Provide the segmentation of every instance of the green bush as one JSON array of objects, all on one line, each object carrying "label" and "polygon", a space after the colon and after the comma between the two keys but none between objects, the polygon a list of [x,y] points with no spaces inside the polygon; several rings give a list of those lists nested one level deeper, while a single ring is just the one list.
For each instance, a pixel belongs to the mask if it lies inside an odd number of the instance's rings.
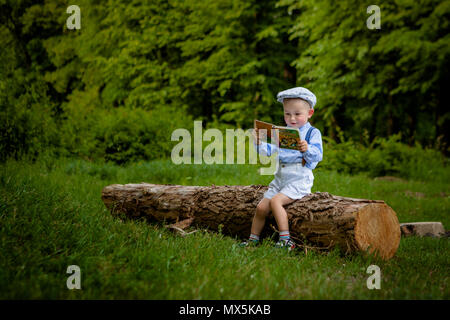
[{"label": "green bush", "polygon": [[52,104],[46,94],[47,89],[47,85],[32,75],[27,75],[20,70],[16,70],[7,77],[0,79],[0,161],[5,161],[8,157],[13,157],[17,159],[25,155],[32,159],[34,159],[47,148],[59,145],[59,138],[57,132],[56,122],[52,116]]},{"label": "green bush", "polygon": [[364,172],[373,177],[390,175],[419,180],[432,178],[445,180],[450,178],[447,168],[448,164],[448,158],[444,157],[439,151],[432,149],[425,149],[418,143],[412,147],[400,142],[400,135],[394,135],[387,138],[376,138],[368,147],[351,140],[338,143],[330,139],[324,138],[324,159],[319,165],[326,169],[352,174]]},{"label": "green bush", "polygon": [[178,128],[184,128],[188,129],[192,124],[188,117],[179,117],[177,112],[168,108],[161,110],[156,110],[148,111],[140,109],[131,110],[123,108],[117,108],[104,114],[104,116],[94,129],[94,149],[90,152],[99,154],[104,159],[119,164],[141,160],[151,160],[170,157],[172,147],[177,143],[170,140],[172,132]]}]

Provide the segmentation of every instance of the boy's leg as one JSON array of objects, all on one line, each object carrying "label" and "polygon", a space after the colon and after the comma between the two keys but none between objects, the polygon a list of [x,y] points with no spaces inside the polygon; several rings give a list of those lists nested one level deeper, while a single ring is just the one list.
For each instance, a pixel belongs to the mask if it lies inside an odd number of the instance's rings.
[{"label": "boy's leg", "polygon": [[257,244],[259,241],[259,236],[264,226],[266,217],[270,211],[270,199],[264,197],[257,206],[255,215],[252,222],[251,233],[248,241],[245,241],[240,244],[241,247],[245,247],[251,244]]},{"label": "boy's leg", "polygon": [[271,203],[271,208],[275,217],[279,230],[279,240],[276,244],[276,248],[286,248],[290,251],[295,248],[295,243],[290,240],[289,226],[288,221],[287,214],[283,206],[296,201],[281,193],[277,193],[271,200],[270,205]]},{"label": "boy's leg", "polygon": [[259,203],[256,208],[256,212],[253,218],[251,230],[251,234],[259,236],[265,224],[265,220],[267,216],[271,209],[270,206],[270,199],[266,198],[263,198]]},{"label": "boy's leg", "polygon": [[287,214],[283,206],[293,202],[296,200],[292,199],[285,195],[281,193],[278,193],[272,198],[270,202],[270,206],[271,208],[276,221],[280,232],[285,231],[289,231],[289,226],[288,221]]}]

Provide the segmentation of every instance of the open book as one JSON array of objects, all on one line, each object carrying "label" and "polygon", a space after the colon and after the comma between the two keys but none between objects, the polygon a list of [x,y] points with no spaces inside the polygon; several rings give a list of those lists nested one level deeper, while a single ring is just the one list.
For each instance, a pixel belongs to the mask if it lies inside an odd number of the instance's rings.
[{"label": "open book", "polygon": [[[261,140],[266,141],[269,143],[276,144],[280,148],[299,150],[300,141],[301,141],[299,130],[296,128],[280,126],[273,125],[273,124],[257,120],[254,120],[254,127],[258,132],[257,137],[258,141]],[[278,144],[276,137],[271,136],[273,133],[278,135]]]}]

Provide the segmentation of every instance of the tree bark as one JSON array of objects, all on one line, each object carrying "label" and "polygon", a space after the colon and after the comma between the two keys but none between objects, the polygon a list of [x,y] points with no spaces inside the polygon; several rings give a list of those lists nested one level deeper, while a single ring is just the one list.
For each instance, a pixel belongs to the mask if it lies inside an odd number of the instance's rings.
[{"label": "tree bark", "polygon": [[[131,218],[143,217],[150,221],[165,221],[183,229],[189,226],[207,227],[209,230],[220,231],[224,234],[244,238],[249,236],[253,216],[257,205],[268,187],[261,185],[239,186],[198,186],[142,184],[111,185],[104,188],[102,192],[102,200],[113,215],[124,215]],[[316,192],[285,206],[288,216],[291,236],[299,245],[324,250],[329,250],[337,245],[346,253],[361,251],[375,254],[385,260],[390,259],[395,253],[399,245],[401,234],[399,222],[395,213],[384,201],[378,200],[356,199],[331,195],[327,193]],[[270,213],[261,237],[269,234],[276,225],[275,219]]]}]

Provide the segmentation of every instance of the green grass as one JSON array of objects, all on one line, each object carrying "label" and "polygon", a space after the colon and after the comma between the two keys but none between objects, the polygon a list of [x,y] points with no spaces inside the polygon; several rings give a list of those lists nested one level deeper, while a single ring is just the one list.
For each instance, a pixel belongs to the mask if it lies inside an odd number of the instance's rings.
[{"label": "green grass", "polygon": [[[176,236],[161,224],[150,225],[142,221],[122,221],[111,216],[100,199],[102,187],[115,183],[166,183],[192,185],[235,185],[268,184],[273,176],[260,176],[255,165],[174,165],[168,160],[138,163],[126,167],[76,160],[44,158],[33,164],[23,161],[10,161],[0,166],[0,299],[7,299],[450,299],[450,242],[448,238],[402,238],[398,251],[392,260],[386,261],[360,255],[342,256],[337,249],[327,253],[301,252],[288,253],[275,250],[270,239],[265,239],[260,247],[247,250],[235,247],[237,239],[203,230],[184,238]],[[417,221],[441,221],[449,229],[450,186],[444,179],[434,180],[429,177],[423,181],[389,181],[375,180],[363,175],[350,176],[319,169],[315,170],[314,191],[325,191],[342,196],[384,200],[397,212],[400,222]],[[66,285],[68,265],[78,265],[81,269],[81,290],[68,290]],[[377,264],[382,272],[380,290],[367,290],[367,266]]]}]

